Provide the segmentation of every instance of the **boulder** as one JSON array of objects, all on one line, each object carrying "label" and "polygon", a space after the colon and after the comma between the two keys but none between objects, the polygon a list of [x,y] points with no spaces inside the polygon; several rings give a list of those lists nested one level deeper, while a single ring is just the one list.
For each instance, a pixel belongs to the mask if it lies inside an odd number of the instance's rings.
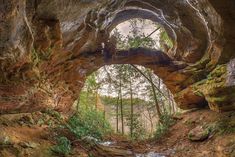
[{"label": "boulder", "polygon": [[203,141],[207,139],[209,137],[210,133],[209,129],[207,128],[203,128],[202,126],[198,126],[196,127],[189,132],[188,135],[189,140],[194,141]]}]

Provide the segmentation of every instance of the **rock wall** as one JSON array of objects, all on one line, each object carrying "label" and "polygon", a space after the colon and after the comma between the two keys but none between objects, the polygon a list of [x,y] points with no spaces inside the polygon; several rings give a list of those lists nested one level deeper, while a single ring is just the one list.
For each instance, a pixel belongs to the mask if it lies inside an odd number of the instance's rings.
[{"label": "rock wall", "polygon": [[[235,33],[233,29],[235,25],[235,2],[231,0],[148,0],[76,0],[8,0],[10,1],[0,0],[0,109],[0,113],[29,112],[44,109],[50,107],[66,112],[77,98],[87,76],[104,65],[129,63],[142,65],[151,68],[164,82],[174,95],[179,107],[185,109],[198,108],[208,104],[212,110],[223,111],[235,109],[234,87],[234,65]],[[115,26],[124,21],[136,17],[148,19],[159,23],[166,31],[175,45],[166,52],[141,48],[122,51],[117,51],[110,37],[110,32]]]}]

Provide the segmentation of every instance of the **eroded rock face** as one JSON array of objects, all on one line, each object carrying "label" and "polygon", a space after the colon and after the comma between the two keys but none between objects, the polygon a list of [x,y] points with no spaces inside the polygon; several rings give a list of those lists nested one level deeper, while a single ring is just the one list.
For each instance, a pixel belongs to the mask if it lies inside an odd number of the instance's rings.
[{"label": "eroded rock face", "polygon": [[[18,1],[14,0],[8,1],[0,0],[0,73],[0,112],[25,112],[39,110],[52,107],[60,111],[68,111],[73,102],[77,98],[87,76],[102,66],[110,64],[122,64],[126,63],[137,64],[150,68],[161,78],[174,95],[179,107],[187,109],[200,107],[209,104],[210,108],[217,111],[231,110],[235,109],[234,87],[234,66],[235,32],[231,30],[235,27],[235,2],[231,0],[162,0],[158,1],[152,0],[88,0],[84,1],[70,0],[42,0]],[[110,37],[111,30],[118,24],[126,20],[137,17],[149,19],[159,23],[166,31],[173,41],[174,46],[166,52],[141,48],[122,51],[117,51]],[[106,47],[101,47],[103,42]]]}]

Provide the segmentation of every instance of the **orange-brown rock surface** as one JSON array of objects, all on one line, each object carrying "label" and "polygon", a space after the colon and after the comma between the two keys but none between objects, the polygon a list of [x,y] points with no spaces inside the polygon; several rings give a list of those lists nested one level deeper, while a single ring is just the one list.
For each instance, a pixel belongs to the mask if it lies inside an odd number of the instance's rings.
[{"label": "orange-brown rock surface", "polygon": [[[0,113],[25,112],[42,110],[48,107],[52,107],[60,111],[68,111],[82,88],[87,75],[104,65],[129,63],[142,65],[151,68],[161,78],[174,95],[179,107],[187,109],[209,105],[211,109],[218,111],[230,110],[235,109],[234,87],[235,83],[234,77],[235,35],[233,28],[235,28],[235,2],[231,0],[147,0],[73,0],[8,0],[10,1],[0,0],[0,109]],[[118,24],[126,20],[137,17],[149,19],[158,23],[164,28],[175,45],[167,52],[152,50],[141,48],[115,52],[114,44],[109,41],[110,31]],[[106,47],[101,47],[103,42]]]}]

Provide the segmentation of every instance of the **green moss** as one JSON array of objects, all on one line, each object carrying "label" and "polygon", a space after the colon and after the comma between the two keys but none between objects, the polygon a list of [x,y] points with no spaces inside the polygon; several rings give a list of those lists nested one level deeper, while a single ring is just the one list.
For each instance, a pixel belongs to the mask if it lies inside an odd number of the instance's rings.
[{"label": "green moss", "polygon": [[210,133],[210,129],[206,127],[201,128],[203,129],[201,133],[199,130],[199,133],[195,133],[195,134],[190,132],[188,135],[188,139],[190,139],[192,141],[202,141],[208,138],[208,137]]},{"label": "green moss", "polygon": [[191,134],[190,132],[188,135],[188,138],[192,140],[193,136],[192,132]]},{"label": "green moss", "polygon": [[[174,44],[173,40],[169,37],[165,30],[161,32],[163,33],[160,34],[160,40],[164,42],[162,43],[165,43],[169,48],[173,48]],[[163,47],[162,44],[161,47]]]},{"label": "green moss", "polygon": [[202,91],[202,87],[206,82],[208,80],[205,79],[203,80],[202,80],[192,85],[192,89],[195,95],[202,97],[204,97],[204,95]]},{"label": "green moss", "polygon": [[34,49],[33,49],[31,53],[31,60],[34,66],[37,66],[40,62],[41,61],[37,51]]},{"label": "green moss", "polygon": [[194,84],[193,87],[195,87],[195,88],[200,86],[206,83],[207,79],[204,79]]},{"label": "green moss", "polygon": [[225,64],[221,65],[218,65],[208,76],[208,80],[220,77],[225,74],[226,74],[227,70],[227,65]]},{"label": "green moss", "polygon": [[226,80],[226,76],[227,68],[225,64],[223,65],[218,65],[207,77],[207,79],[202,80],[198,82],[193,85],[193,89],[196,95],[197,94],[198,96],[202,96],[205,91],[210,90],[217,89],[215,88],[225,87]]},{"label": "green moss", "polygon": [[39,52],[34,49],[31,51],[31,60],[34,66],[34,67],[39,65],[42,61],[46,61],[50,59],[52,54],[52,49],[50,48],[45,52]]},{"label": "green moss", "polygon": [[208,97],[207,100],[212,103],[214,103],[225,102],[228,98],[228,96],[226,95],[222,95],[224,96],[216,97],[218,96],[214,97]]},{"label": "green moss", "polygon": [[194,94],[200,97],[204,97],[203,93],[199,91],[198,91]]}]

